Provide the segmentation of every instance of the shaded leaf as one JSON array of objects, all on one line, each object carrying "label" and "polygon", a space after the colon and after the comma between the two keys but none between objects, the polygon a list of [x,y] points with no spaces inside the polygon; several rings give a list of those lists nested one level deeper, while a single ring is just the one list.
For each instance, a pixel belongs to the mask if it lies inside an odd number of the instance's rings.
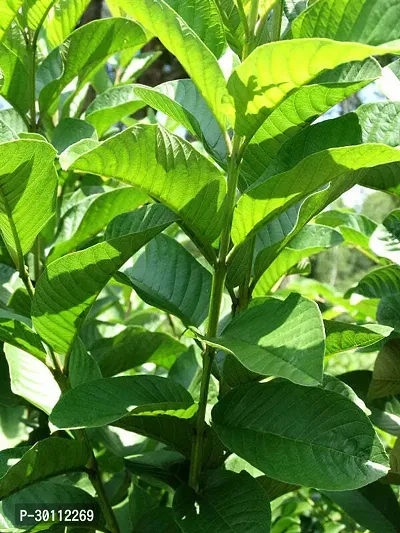
[{"label": "shaded leaf", "polygon": [[95,130],[92,125],[85,121],[80,119],[67,117],[60,121],[55,128],[52,134],[52,143],[59,154],[73,144],[83,139],[90,138],[97,140],[97,135]]},{"label": "shaded leaf", "polygon": [[400,349],[398,340],[393,339],[388,341],[387,341],[380,351],[375,362],[372,379],[368,393],[370,399],[381,398],[400,394]]},{"label": "shaded leaf", "polygon": [[180,533],[180,529],[175,521],[172,513],[172,509],[165,507],[159,507],[147,512],[140,518],[133,532],[134,533]]},{"label": "shaded leaf", "polygon": [[227,394],[213,409],[213,423],[222,442],[232,451],[269,476],[284,482],[304,485],[327,490],[339,490],[354,489],[374,481],[385,475],[388,469],[386,454],[369,420],[355,404],[340,394],[318,388],[303,387],[280,379],[264,383],[254,383],[236,388]]},{"label": "shaded leaf", "polygon": [[26,318],[22,316],[14,314],[7,310],[0,310],[0,339],[35,356],[40,360],[44,361],[46,357],[46,353],[43,346],[40,338],[30,327]]}]

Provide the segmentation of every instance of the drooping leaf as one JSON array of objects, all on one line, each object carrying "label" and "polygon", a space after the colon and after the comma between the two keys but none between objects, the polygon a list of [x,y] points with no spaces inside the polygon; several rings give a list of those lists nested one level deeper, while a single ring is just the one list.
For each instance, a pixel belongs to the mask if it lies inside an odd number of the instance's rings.
[{"label": "drooping leaf", "polygon": [[218,124],[212,114],[206,102],[192,81],[188,79],[182,79],[164,83],[154,88],[138,85],[134,85],[134,91],[136,95],[153,108],[166,114],[184,126],[190,132],[195,135],[204,143],[206,148],[218,159],[224,161],[226,154],[226,147],[222,132]]},{"label": "drooping leaf", "polygon": [[241,65],[234,70],[227,84],[228,90],[233,100],[235,131],[239,134],[250,138],[272,112],[285,98],[292,91],[310,82],[325,70],[333,69],[342,64],[353,61],[361,61],[372,55],[383,55],[396,49],[369,46],[357,43],[343,43],[327,39],[320,39],[297,39],[270,43],[256,48]]},{"label": "drooping leaf", "polygon": [[391,333],[392,328],[375,324],[371,325],[362,326],[354,324],[330,320],[324,320],[324,324],[326,335],[326,344],[325,355],[328,356],[343,352],[373,345],[379,342]]},{"label": "drooping leaf", "polygon": [[153,362],[161,366],[169,367],[176,358],[187,349],[185,345],[165,333],[147,331],[143,328],[135,326],[127,328],[116,336],[111,338],[101,340],[92,350],[93,355],[99,354],[99,363],[102,373],[106,377],[118,374],[126,370],[137,367],[148,361]]},{"label": "drooping leaf", "polygon": [[392,339],[385,343],[385,344],[380,351],[375,362],[372,379],[368,392],[369,398],[373,399],[396,395],[400,394],[400,352],[398,340]]},{"label": "drooping leaf", "polygon": [[126,261],[149,240],[176,220],[175,215],[163,206],[157,204],[138,209],[130,213],[123,214],[113,219],[107,228],[106,241],[70,255],[65,256],[50,264],[37,283],[32,308],[32,318],[35,329],[46,342],[53,347],[56,352],[63,353],[68,352],[91,306],[104,286]]},{"label": "drooping leaf", "polygon": [[255,280],[259,279],[254,291],[254,296],[263,296],[268,294],[277,282],[302,260],[331,247],[336,246],[342,242],[342,238],[338,232],[322,225],[313,224],[307,226],[292,240],[287,248],[283,250],[267,270],[263,274],[262,263],[259,261],[255,263]]},{"label": "drooping leaf", "polygon": [[290,170],[276,174],[250,189],[239,199],[235,213],[232,234],[234,242],[238,244],[245,239],[247,235],[266,225],[268,221],[284,212],[292,205],[329,182],[345,178],[347,173],[354,175],[354,171],[400,160],[400,155],[398,150],[382,144],[364,144],[364,145],[335,148],[320,151],[306,157]]},{"label": "drooping leaf", "polygon": [[89,0],[73,0],[72,2],[69,0],[57,0],[54,4],[49,16],[44,22],[44,26],[46,33],[46,37],[51,47],[54,48],[62,43],[74,29],[89,3]]},{"label": "drooping leaf", "polygon": [[354,491],[325,492],[325,494],[345,511],[353,520],[373,533],[397,533],[400,520],[400,507],[393,489],[388,485],[383,485],[377,481],[371,484]]},{"label": "drooping leaf", "polygon": [[322,381],[323,365],[323,359],[325,348],[325,339],[321,315],[316,304],[295,294],[291,294],[285,301],[271,299],[242,311],[224,330],[221,336],[214,340],[233,355],[250,371],[267,376],[280,376],[301,384],[311,386],[316,385]]},{"label": "drooping leaf", "polygon": [[[75,30],[62,44],[59,49],[55,49],[44,61],[38,71],[38,76],[44,76],[45,71],[52,71],[56,73],[41,90],[39,97],[40,108],[42,112],[49,110],[53,112],[61,91],[78,75],[77,90],[91,77],[106,60],[110,56],[116,52],[129,48],[140,48],[147,40],[145,33],[139,25],[127,19],[117,18],[108,18],[100,20],[95,20]],[[69,105],[64,105],[65,115]]]},{"label": "drooping leaf", "polygon": [[367,417],[352,401],[337,393],[318,388],[302,387],[281,379],[263,383],[254,383],[233,389],[213,408],[213,423],[222,442],[232,451],[271,477],[290,483],[299,484],[327,490],[351,490],[375,481],[387,473],[388,463],[384,449]]},{"label": "drooping leaf", "polygon": [[67,210],[61,222],[62,225],[53,248],[49,255],[48,263],[70,252],[83,243],[103,230],[112,219],[121,214],[133,210],[141,204],[146,202],[148,198],[142,192],[129,187],[122,187],[124,188],[110,189],[106,190],[98,194],[84,196],[81,201],[74,202],[70,209]]},{"label": "drooping leaf", "polygon": [[377,0],[372,3],[367,0],[325,0],[314,3],[297,18],[293,24],[292,29],[293,37],[326,37],[341,41],[356,41],[373,45],[378,45],[400,38],[398,27],[400,20],[400,8],[396,0]]},{"label": "drooping leaf", "polygon": [[185,248],[172,238],[165,235],[159,235],[146,245],[143,252],[131,267],[123,268],[120,280],[132,286],[141,298],[148,303],[173,314],[179,317],[184,323],[198,326],[206,319],[211,291],[212,279],[211,275]]},{"label": "drooping leaf", "polygon": [[125,117],[134,113],[146,105],[143,101],[135,95],[134,90],[135,85],[130,84],[112,87],[103,93],[99,94],[88,107],[85,114],[85,119],[96,128],[99,137],[102,137],[109,128]]},{"label": "drooping leaf", "polygon": [[85,442],[55,437],[51,437],[38,442],[24,454],[16,464],[10,467],[7,471],[0,479],[0,500],[32,484],[40,481],[52,476],[56,476],[69,471],[82,470],[88,461],[90,456],[90,451]]},{"label": "drooping leaf", "polygon": [[342,65],[321,75],[310,84],[302,87],[291,93],[287,97],[271,114],[259,128],[252,138],[243,155],[243,163],[241,169],[240,184],[242,191],[256,181],[272,161],[284,143],[295,135],[313,120],[344,99],[379,77],[381,71],[378,63],[372,59],[368,59],[362,62],[354,62]]},{"label": "drooping leaf", "polygon": [[150,375],[137,375],[105,378],[83,383],[65,393],[54,408],[50,418],[52,423],[60,428],[67,428],[98,427],[117,421],[129,413],[152,411],[157,403],[161,411],[163,405],[167,404],[176,409],[185,410],[193,404],[193,400],[188,392],[183,387],[169,379]]},{"label": "drooping leaf", "polygon": [[[50,144],[39,141],[18,140],[8,143],[0,144],[0,231],[14,262],[18,265],[23,255],[31,249],[37,235],[45,225],[54,212],[57,178],[54,163],[55,152]],[[28,216],[30,224],[26,223]]]},{"label": "drooping leaf", "polygon": [[196,494],[192,489],[187,486],[183,485],[178,489],[174,497],[173,508],[174,517],[183,533],[199,533],[205,530],[211,523],[215,533],[224,533],[228,531],[235,533],[269,533],[270,529],[271,515],[267,494],[261,486],[248,474],[244,472],[238,474],[230,471],[220,472],[213,471],[203,476],[200,492]]},{"label": "drooping leaf", "polygon": [[46,413],[49,414],[59,398],[61,393],[60,388],[48,367],[41,361],[34,356],[27,353],[6,343],[4,348],[9,368],[11,380],[11,388],[13,393],[23,398]]},{"label": "drooping leaf", "polygon": [[[138,4],[124,0],[117,0],[117,4],[123,8],[148,30],[157,36],[166,48],[175,55],[197,87],[221,126],[225,126],[226,119],[222,110],[222,102],[226,92],[226,83],[216,58],[193,30],[188,25],[182,16],[178,15],[164,0],[144,0]],[[186,3],[181,3],[184,10]]]},{"label": "drooping leaf", "polygon": [[[108,139],[97,147],[82,155],[69,167],[76,171],[95,173],[117,179],[140,189],[158,200],[181,216],[190,229],[203,241],[213,241],[221,231],[224,209],[224,199],[226,188],[224,177],[213,164],[183,140],[169,133],[159,126],[138,125]],[[192,176],[198,176],[195,181]]]}]

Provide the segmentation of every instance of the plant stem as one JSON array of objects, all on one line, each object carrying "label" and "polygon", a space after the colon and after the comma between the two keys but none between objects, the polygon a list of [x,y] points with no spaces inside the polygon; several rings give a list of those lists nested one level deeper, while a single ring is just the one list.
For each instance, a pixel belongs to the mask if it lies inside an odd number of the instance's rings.
[{"label": "plant stem", "polygon": [[281,36],[281,29],[283,10],[283,0],[278,0],[275,6],[273,11],[272,36],[272,41],[279,41]]},{"label": "plant stem", "polygon": [[[226,201],[226,218],[221,236],[218,259],[214,270],[208,320],[207,337],[216,337],[218,333],[218,325],[221,305],[226,276],[226,259],[229,251],[233,216],[236,199],[237,183],[239,170],[241,138],[235,135],[231,152],[229,156],[227,176],[228,187]],[[200,392],[199,404],[196,421],[195,432],[192,447],[189,481],[189,485],[198,492],[200,473],[201,475],[206,412],[210,379],[216,349],[207,345],[203,355],[203,369]]]},{"label": "plant stem", "polygon": [[36,132],[36,76],[36,51],[37,47],[36,36],[34,36],[32,40],[28,46],[28,53],[30,64],[30,73],[31,77],[30,84],[31,88],[30,107],[30,128],[29,128],[31,132]]}]

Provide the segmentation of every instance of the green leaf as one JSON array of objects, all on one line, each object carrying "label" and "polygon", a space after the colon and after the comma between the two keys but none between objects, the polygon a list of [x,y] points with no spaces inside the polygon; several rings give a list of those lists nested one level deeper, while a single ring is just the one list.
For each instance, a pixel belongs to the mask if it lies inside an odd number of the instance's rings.
[{"label": "green leaf", "polygon": [[380,398],[400,394],[400,349],[398,340],[394,339],[387,341],[380,351],[375,362],[372,379],[369,389],[368,395],[370,399]]},{"label": "green leaf", "polygon": [[9,468],[5,474],[0,479],[0,500],[32,484],[53,476],[59,475],[63,473],[79,470],[83,470],[90,457],[90,451],[85,442],[56,437],[52,437],[40,441],[27,451],[17,463]]},{"label": "green leaf", "polygon": [[97,362],[92,355],[88,353],[82,342],[78,337],[74,344],[71,352],[68,370],[69,379],[72,387],[75,387],[83,383],[103,378],[102,373]]},{"label": "green leaf", "polygon": [[[38,141],[17,140],[0,145],[1,174],[0,179],[0,231],[10,253],[16,265],[22,268],[21,257],[30,250],[37,236],[54,212],[57,181],[57,176],[54,165],[55,152],[50,144]],[[25,220],[29,215],[29,225]]]},{"label": "green leaf", "polygon": [[49,11],[55,2],[57,0],[25,0],[23,5],[22,14],[29,29],[34,31],[38,31],[41,27]]},{"label": "green leaf", "polygon": [[[168,132],[160,126],[138,125],[108,139],[95,148],[81,155],[69,168],[82,172],[88,172],[117,179],[140,189],[164,204],[179,215],[192,231],[203,241],[213,242],[221,231],[225,206],[224,199],[226,191],[226,183],[223,175],[214,165],[186,142]],[[195,181],[192,176],[198,176]]]},{"label": "green leaf", "polygon": [[28,320],[24,317],[13,313],[7,310],[0,310],[0,337],[1,341],[6,342],[31,354],[43,361],[46,359],[46,354],[40,338],[31,328]]},{"label": "green leaf", "polygon": [[135,95],[134,90],[135,85],[130,84],[112,87],[106,91],[98,95],[88,107],[85,114],[85,120],[91,124],[96,128],[99,137],[102,137],[110,127],[118,122],[122,119],[134,113],[145,106],[143,101]]},{"label": "green leaf", "polygon": [[132,210],[148,200],[148,197],[140,191],[128,187],[112,189],[106,190],[98,194],[83,196],[82,201],[74,201],[71,207],[66,212],[61,221],[62,226],[48,258],[48,263],[76,249],[77,247],[103,230],[112,219],[121,214]]},{"label": "green leaf", "polygon": [[28,70],[16,53],[4,44],[0,44],[0,61],[1,71],[4,77],[4,83],[1,88],[0,93],[15,109],[23,118],[30,106],[31,82]]},{"label": "green leaf", "polygon": [[356,293],[369,298],[382,298],[388,296],[395,295],[400,292],[400,266],[393,265],[377,268],[366,274],[359,282],[356,286],[350,289],[349,293]]},{"label": "green leaf", "polygon": [[115,217],[107,229],[107,240],[84,250],[63,257],[50,264],[37,283],[32,308],[32,319],[35,329],[43,339],[59,353],[68,352],[91,306],[104,286],[126,261],[149,240],[176,220],[175,216],[162,205],[152,205]]},{"label": "green leaf", "polygon": [[310,82],[325,70],[329,70],[347,62],[363,60],[372,55],[383,55],[396,50],[383,47],[375,47],[354,43],[343,43],[325,39],[297,39],[271,43],[261,46],[251,53],[243,63],[234,70],[227,84],[228,90],[233,100],[235,112],[235,130],[238,134],[250,138],[272,112],[285,98],[292,91]]},{"label": "green leaf", "polygon": [[339,232],[322,225],[313,224],[305,226],[302,230],[277,257],[263,274],[262,262],[256,260],[255,269],[255,280],[259,279],[253,294],[256,296],[263,296],[268,294],[273,288],[290,270],[302,260],[320,252],[324,250],[340,244],[343,240]]},{"label": "green leaf", "polygon": [[315,219],[316,223],[332,227],[338,229],[347,243],[355,246],[359,246],[365,249],[369,249],[369,239],[377,227],[377,223],[368,217],[353,212],[337,210],[330,210],[322,213]]},{"label": "green leaf", "polygon": [[0,6],[0,41],[2,40],[8,28],[12,22],[16,15],[24,0],[4,0]]},{"label": "green leaf", "polygon": [[377,45],[400,38],[399,26],[400,20],[400,7],[395,0],[375,0],[372,5],[368,0],[325,0],[316,2],[306,10],[293,22],[292,29],[293,37],[326,37],[341,41],[356,41],[373,45]]},{"label": "green leaf", "polygon": [[372,533],[397,533],[400,520],[400,507],[395,494],[390,486],[376,482],[355,491],[324,492],[334,503],[338,505],[354,520],[364,528],[368,529]]},{"label": "green leaf", "polygon": [[69,0],[59,0],[54,3],[51,15],[44,23],[44,27],[46,32],[46,38],[52,48],[53,48],[61,44],[75,28],[86,8],[89,3],[89,0],[73,0],[72,2]]},{"label": "green leaf", "polygon": [[[39,96],[40,110],[44,112],[48,110],[52,114],[55,110],[55,104],[61,92],[74,78],[78,76],[76,92],[88,81],[106,60],[110,56],[119,51],[131,48],[140,48],[147,40],[145,33],[139,25],[130,20],[117,18],[109,18],[93,21],[77,29],[64,41],[62,45],[46,58],[38,70],[38,77],[49,69],[58,71],[55,78],[51,79],[42,89]],[[64,115],[68,112],[69,101],[64,106]]]},{"label": "green leaf", "polygon": [[68,117],[61,120],[57,125],[52,134],[52,145],[56,148],[58,155],[71,145],[83,139],[93,139],[97,140],[97,135],[93,126],[86,121],[75,118],[68,118]]},{"label": "green leaf", "polygon": [[[125,0],[117,0],[117,4],[127,11],[131,16],[151,32],[156,35],[162,43],[180,62],[203,96],[220,125],[224,129],[226,120],[221,104],[226,93],[226,83],[216,58],[193,30],[188,26],[183,17],[179,15],[163,0],[144,0],[138,3],[129,2]],[[180,3],[185,10],[186,3]]]},{"label": "green leaf", "polygon": [[8,108],[0,110],[0,120],[16,133],[18,134],[27,132],[28,129],[26,124],[21,116],[15,109],[11,108]]},{"label": "green leaf", "polygon": [[205,101],[196,87],[190,79],[183,79],[170,81],[153,88],[142,85],[135,85],[134,90],[135,94],[148,105],[159,111],[163,112],[184,126],[190,132],[202,141],[206,149],[220,161],[224,161],[226,156],[226,147],[222,132]]},{"label": "green leaf", "polygon": [[391,212],[376,229],[372,235],[370,241],[370,248],[379,256],[387,258],[395,263],[400,264],[400,208]]},{"label": "green leaf", "polygon": [[187,0],[183,2],[180,0],[165,0],[165,3],[169,5],[186,23],[197,35],[200,39],[217,58],[221,56],[226,46],[225,36],[221,18],[218,9],[214,0]]},{"label": "green leaf", "polygon": [[348,351],[373,345],[379,342],[391,333],[392,328],[375,324],[362,326],[348,323],[329,320],[324,320],[324,324],[326,335],[326,341],[325,356],[329,356]]},{"label": "green leaf", "polygon": [[99,354],[98,361],[102,372],[105,377],[112,376],[133,368],[137,367],[148,361],[164,367],[169,368],[178,356],[188,349],[187,347],[172,337],[163,332],[151,332],[137,326],[127,328],[116,336],[111,338],[103,339],[95,345],[92,351],[93,356]]},{"label": "green leaf", "polygon": [[174,517],[180,528],[185,533],[199,533],[207,529],[211,523],[215,533],[224,533],[228,531],[234,533],[266,533],[270,532],[271,514],[270,507],[267,495],[261,486],[248,474],[244,472],[239,474],[227,471],[223,472],[214,471],[203,475],[200,492],[196,494],[190,487],[183,485],[176,492],[173,503],[173,511]]},{"label": "green leaf", "polygon": [[221,15],[224,26],[226,38],[231,49],[240,57],[242,57],[242,48],[244,43],[245,33],[242,22],[240,17],[239,10],[234,0],[218,0],[216,3]]},{"label": "green leaf", "polygon": [[[79,505],[85,505],[94,510],[95,522],[91,524],[102,528],[104,525],[101,512],[96,500],[85,491],[77,487],[64,483],[59,483],[46,481],[42,481],[20,491],[0,502],[0,527],[4,532],[11,533],[16,533],[22,531],[27,531],[27,529],[20,530],[20,523],[16,518],[15,508],[25,508],[27,504],[37,504],[39,508],[52,508],[65,510],[65,505],[75,508]],[[32,525],[34,529],[30,528],[29,531],[44,531],[48,524],[45,523],[37,524],[32,520]]]},{"label": "green leaf", "polygon": [[124,463],[128,471],[143,478],[149,477],[153,480],[157,480],[174,488],[178,488],[187,478],[187,470],[188,464],[183,455],[177,452],[160,449],[153,452],[147,452],[140,455],[130,456],[125,459]]},{"label": "green leaf", "polygon": [[138,375],[136,376],[125,376],[100,379],[83,383],[65,393],[54,408],[50,417],[51,423],[60,428],[69,429],[87,427],[99,427],[117,421],[130,413],[152,411],[151,406],[159,405],[158,409],[162,410],[162,405],[167,403],[172,408],[184,410],[193,404],[193,400],[188,392],[183,387],[169,379],[150,375]]},{"label": "green leaf", "polygon": [[374,481],[387,474],[388,464],[384,449],[367,417],[352,401],[337,393],[317,388],[303,387],[281,379],[263,383],[254,383],[237,388],[228,393],[213,409],[213,422],[216,430],[223,443],[232,451],[269,476],[282,481],[329,490],[352,490]]},{"label": "green leaf", "polygon": [[211,274],[179,243],[166,235],[159,235],[146,245],[143,252],[136,260],[133,266],[124,268],[118,279],[132,287],[145,302],[178,316],[184,323],[199,326],[205,319],[208,312],[212,281]]},{"label": "green leaf", "polygon": [[49,414],[59,398],[61,393],[60,388],[55,380],[53,375],[47,366],[41,361],[32,355],[10,345],[5,344],[5,352],[9,368],[11,379],[11,388],[13,393],[23,398],[46,413]]},{"label": "green leaf", "polygon": [[[366,144],[362,145],[328,149],[320,151],[306,157],[290,170],[273,176],[248,190],[239,200],[235,211],[232,236],[235,243],[240,243],[249,235],[263,226],[273,218],[278,216],[298,201],[327,183],[340,179],[346,179],[346,173],[355,175],[354,171],[384,164],[393,161],[400,160],[400,155],[398,150],[382,144]],[[352,183],[351,175],[347,182]]]},{"label": "green leaf", "polygon": [[265,169],[273,160],[284,143],[295,135],[312,121],[332,107],[370,83],[382,74],[378,63],[370,58],[362,62],[354,62],[342,65],[322,74],[309,85],[301,87],[289,94],[283,102],[275,109],[254,134],[243,154],[243,163],[241,169],[240,185],[242,190],[254,183],[263,173]]},{"label": "green leaf", "polygon": [[19,139],[18,135],[5,123],[0,119],[0,143],[7,142]]},{"label": "green leaf", "polygon": [[281,376],[298,383],[310,386],[316,385],[322,381],[323,367],[323,360],[325,348],[323,324],[321,315],[315,303],[293,293],[284,301],[271,298],[242,312],[229,323],[219,338],[215,340],[222,348],[226,349],[250,371],[266,376]]},{"label": "green leaf", "polygon": [[140,518],[133,532],[134,533],[180,533],[180,529],[175,521],[172,513],[172,509],[165,507],[159,507],[147,512]]}]

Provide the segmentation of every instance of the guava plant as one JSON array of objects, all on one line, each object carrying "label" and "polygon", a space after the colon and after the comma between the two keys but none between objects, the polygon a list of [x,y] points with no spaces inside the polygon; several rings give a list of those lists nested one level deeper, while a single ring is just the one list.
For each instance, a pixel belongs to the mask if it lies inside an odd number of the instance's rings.
[{"label": "guava plant", "polygon": [[[400,513],[396,485],[400,483],[400,449],[394,438],[400,435],[400,211],[394,211],[380,225],[353,212],[325,209],[355,184],[397,195],[400,189],[400,103],[390,101],[368,104],[332,120],[316,121],[325,112],[383,75],[398,82],[400,45],[400,5],[397,0],[266,0],[109,0],[110,16],[78,26],[88,0],[2,0],[0,7],[0,63],[3,99],[9,103],[0,112],[0,213],[2,290],[0,296],[1,380],[0,525],[2,531],[78,531],[62,514],[26,526],[15,513],[29,503],[51,509],[88,505],[95,509],[93,521],[79,524],[79,531],[185,533],[271,533],[306,531],[301,524],[277,517],[276,510],[285,494],[312,488],[314,496],[333,503],[373,533],[399,533]],[[310,278],[281,283],[290,274],[310,274],[308,258],[333,246],[353,246],[369,257],[375,268],[342,296]],[[142,49],[154,37],[178,60],[189,77],[150,87],[136,82],[160,53]],[[336,377],[323,371],[332,356],[347,352],[354,358],[354,370]],[[365,351],[378,354],[373,372],[361,362]],[[320,524],[314,531],[343,531],[341,524]]]}]

